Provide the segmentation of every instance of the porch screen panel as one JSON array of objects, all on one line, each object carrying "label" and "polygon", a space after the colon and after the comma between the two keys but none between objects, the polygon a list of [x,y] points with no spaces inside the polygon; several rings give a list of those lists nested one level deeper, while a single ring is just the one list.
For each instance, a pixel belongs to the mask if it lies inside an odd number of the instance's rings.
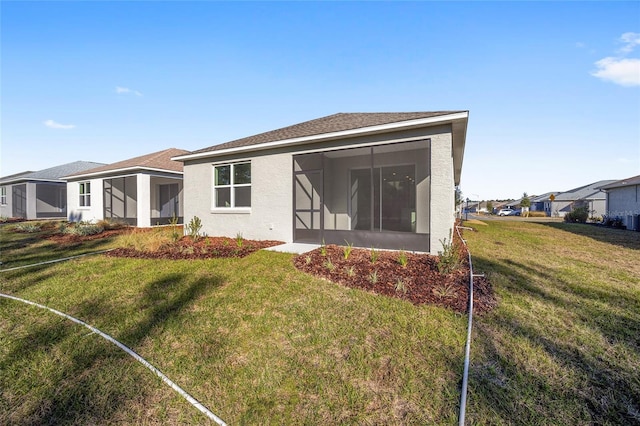
[{"label": "porch screen panel", "polygon": [[13,185],[12,190],[12,216],[26,218],[27,214],[27,193],[26,195],[27,188],[27,184],[22,184],[18,185]]},{"label": "porch screen panel", "polygon": [[137,179],[135,176],[125,177],[124,180],[125,195],[126,209],[126,218],[137,218]]}]

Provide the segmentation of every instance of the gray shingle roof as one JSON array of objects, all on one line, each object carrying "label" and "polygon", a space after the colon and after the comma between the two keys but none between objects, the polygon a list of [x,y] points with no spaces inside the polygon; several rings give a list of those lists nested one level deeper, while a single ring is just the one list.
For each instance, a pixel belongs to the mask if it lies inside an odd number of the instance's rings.
[{"label": "gray shingle roof", "polygon": [[251,136],[194,151],[190,154],[196,154],[226,149],[243,147],[296,138],[308,137],[322,134],[345,131],[393,123],[452,114],[466,111],[458,110],[456,111],[418,112],[347,113],[339,113]]},{"label": "gray shingle roof", "polygon": [[172,157],[187,154],[189,151],[175,148],[170,148],[164,150],[140,156],[95,168],[77,173],[66,175],[69,178],[75,178],[86,175],[108,173],[108,172],[126,169],[156,169],[165,170],[171,172],[183,172],[183,163],[171,160]]},{"label": "gray shingle roof", "polygon": [[33,172],[17,174],[0,179],[0,183],[8,183],[12,182],[36,180],[41,181],[45,181],[64,182],[61,177],[80,172],[100,166],[104,165],[104,163],[100,163],[83,161],[77,161],[75,162],[69,163]]},{"label": "gray shingle roof", "polygon": [[602,187],[611,183],[615,182],[615,180],[602,180],[594,183],[563,192],[557,195],[556,196],[554,201],[570,201],[581,200],[604,199],[606,198],[605,192],[601,190]]},{"label": "gray shingle roof", "polygon": [[629,186],[640,185],[640,175],[632,177],[625,179],[620,180],[606,185],[601,188],[603,189],[609,189],[622,187]]}]

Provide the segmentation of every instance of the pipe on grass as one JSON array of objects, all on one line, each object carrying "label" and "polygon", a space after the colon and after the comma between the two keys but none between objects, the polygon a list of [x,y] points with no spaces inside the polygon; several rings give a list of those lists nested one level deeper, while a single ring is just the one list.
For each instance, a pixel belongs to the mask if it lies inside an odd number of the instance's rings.
[{"label": "pipe on grass", "polygon": [[99,254],[109,252],[115,249],[106,249],[108,250],[103,250],[95,252],[86,253],[59,259],[56,259],[48,261],[40,262],[33,264],[26,265],[15,267],[4,269],[0,269],[0,272],[5,272],[17,270],[31,267],[49,264],[61,262],[70,260],[91,255]]},{"label": "pipe on grass", "polygon": [[464,426],[465,422],[466,408],[469,366],[470,360],[470,354],[471,336],[473,316],[473,278],[474,276],[471,255],[466,243],[461,234],[459,229],[472,229],[470,228],[460,227],[456,226],[456,231],[461,241],[467,249],[470,273],[469,271],[469,302],[468,319],[464,366],[463,371],[463,379],[461,393],[459,420],[459,426]]},{"label": "pipe on grass", "polygon": [[112,343],[131,356],[162,379],[168,385],[189,402],[193,406],[219,425],[226,426],[226,423],[218,417],[207,408],[172,381],[159,370],[131,349],[126,346],[109,335],[94,327],[82,321],[67,314],[37,303],[6,294],[0,293],[0,297],[10,299],[21,302],[47,310],[85,327]]}]

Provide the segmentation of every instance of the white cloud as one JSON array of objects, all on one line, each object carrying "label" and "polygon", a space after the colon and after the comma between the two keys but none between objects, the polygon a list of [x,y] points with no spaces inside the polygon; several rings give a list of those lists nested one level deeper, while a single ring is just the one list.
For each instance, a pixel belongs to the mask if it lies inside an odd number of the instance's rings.
[{"label": "white cloud", "polygon": [[44,125],[50,128],[57,129],[72,129],[76,127],[75,125],[71,124],[62,124],[58,123],[53,120],[50,119],[43,122]]},{"label": "white cloud", "polygon": [[595,64],[598,69],[590,74],[603,80],[608,81],[624,86],[640,86],[640,59],[630,58],[624,58],[606,57],[596,62]]},{"label": "white cloud", "polygon": [[116,86],[116,93],[119,94],[127,94],[132,93],[136,95],[137,96],[143,96],[142,93],[136,90],[133,90],[129,88],[118,86]]},{"label": "white cloud", "polygon": [[640,86],[640,58],[631,58],[625,57],[634,50],[636,46],[640,46],[640,33],[626,32],[620,36],[619,41],[624,46],[618,50],[619,55],[606,57],[594,63],[598,70],[590,72],[592,76],[623,86]]},{"label": "white cloud", "polygon": [[625,45],[618,50],[624,54],[632,52],[634,48],[640,44],[640,33],[628,32],[623,34],[620,38],[620,41]]}]

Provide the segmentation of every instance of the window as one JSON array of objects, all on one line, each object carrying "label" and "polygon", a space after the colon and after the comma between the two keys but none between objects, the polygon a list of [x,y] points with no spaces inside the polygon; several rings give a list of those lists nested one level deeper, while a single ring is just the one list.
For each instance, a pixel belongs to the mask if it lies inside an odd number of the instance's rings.
[{"label": "window", "polygon": [[251,207],[251,162],[239,163],[215,166],[214,170],[214,208],[244,208]]},{"label": "window", "polygon": [[6,190],[6,186],[2,186],[1,188],[0,186],[0,204],[5,205],[7,204],[7,197]]},{"label": "window", "polygon": [[80,207],[87,207],[91,206],[91,197],[90,182],[83,182],[79,183],[79,203]]}]

